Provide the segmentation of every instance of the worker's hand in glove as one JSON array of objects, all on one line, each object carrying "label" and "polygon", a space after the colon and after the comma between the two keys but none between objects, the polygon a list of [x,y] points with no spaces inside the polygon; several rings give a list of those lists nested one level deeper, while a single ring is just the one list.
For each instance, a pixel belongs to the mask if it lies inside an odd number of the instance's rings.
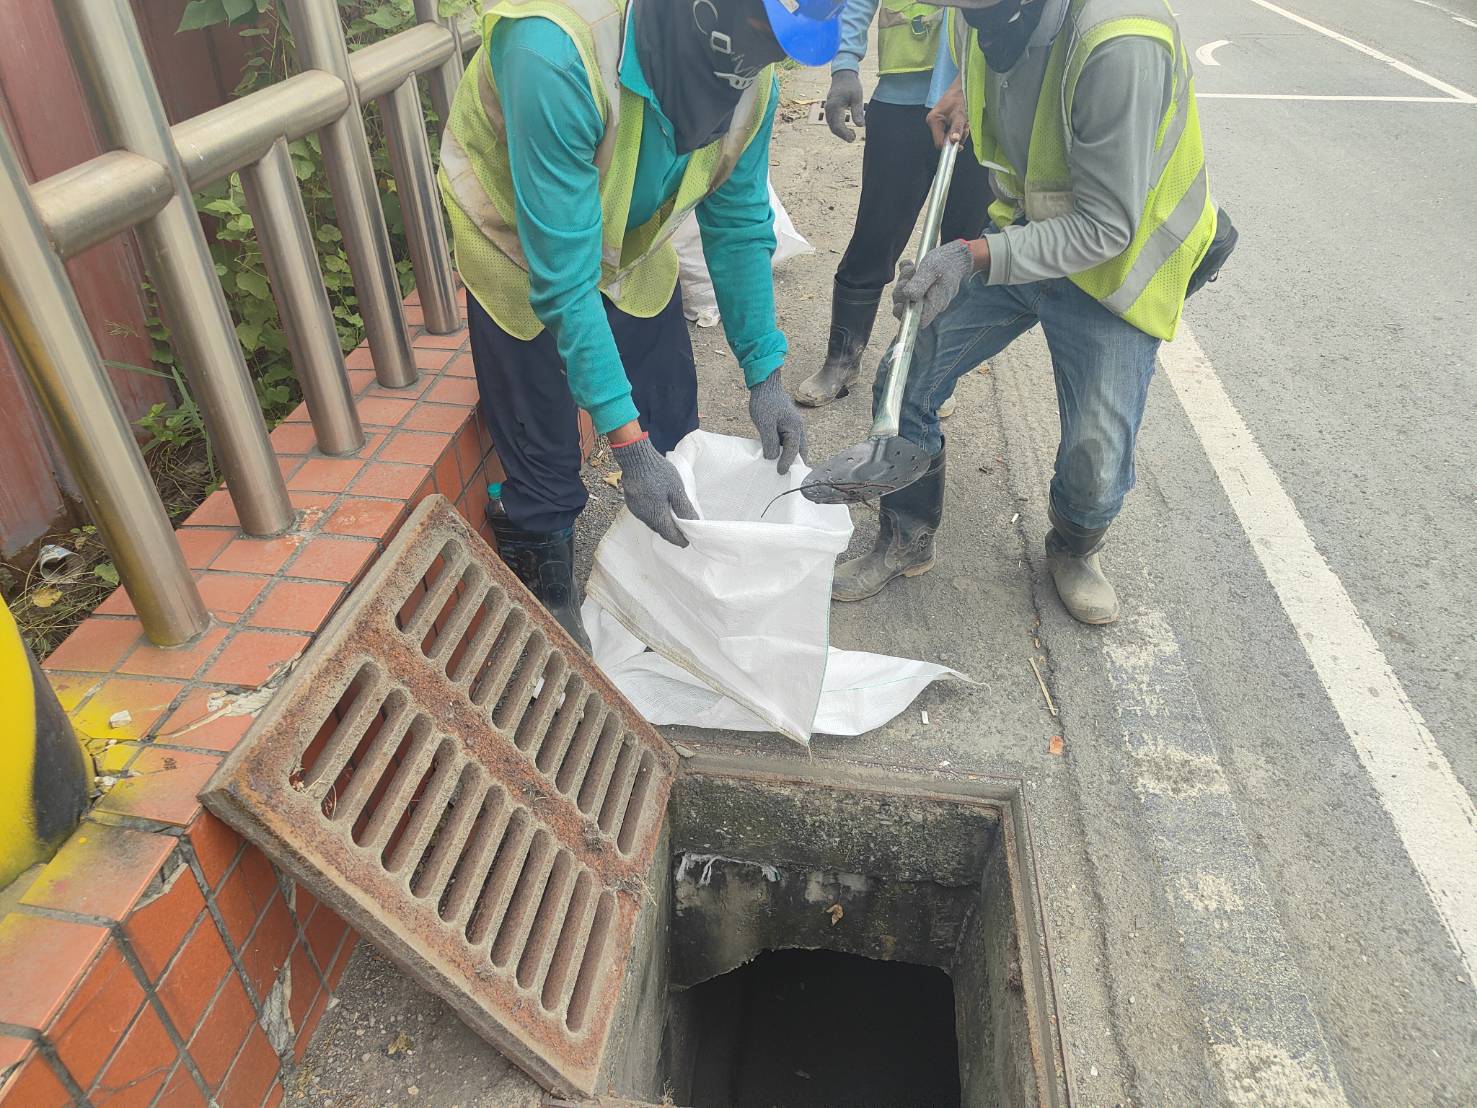
[{"label": "worker's hand in glove", "polygon": [[917,302],[921,305],[919,328],[926,328],[956,297],[962,285],[974,272],[975,262],[968,244],[963,240],[956,240],[942,245],[927,253],[917,265],[905,261],[899,266],[898,278],[893,289],[893,313],[900,320],[909,304]]},{"label": "worker's hand in glove", "polygon": [[771,375],[750,389],[749,408],[750,416],[759,435],[765,459],[778,460],[777,470],[780,475],[786,474],[797,456],[803,455],[807,448],[806,430],[803,417],[782,384],[780,370],[776,369]]},{"label": "worker's hand in glove", "polygon": [[831,132],[848,143],[854,141],[857,132],[846,123],[846,111],[850,110],[851,118],[858,127],[865,127],[863,91],[857,71],[842,69],[833,73],[829,90],[823,104],[824,117]]},{"label": "worker's hand in glove", "polygon": [[621,485],[627,508],[639,519],[664,539],[679,547],[688,547],[689,541],[675,522],[676,518],[696,519],[697,513],[687,496],[678,473],[669,461],[655,449],[647,438],[643,438],[622,446],[613,446],[612,454],[621,471]]}]

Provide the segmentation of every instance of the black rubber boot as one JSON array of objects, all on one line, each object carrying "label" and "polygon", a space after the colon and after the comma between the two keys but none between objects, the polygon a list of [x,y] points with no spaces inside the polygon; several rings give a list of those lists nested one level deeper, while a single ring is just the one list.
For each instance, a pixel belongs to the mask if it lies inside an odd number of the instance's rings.
[{"label": "black rubber boot", "polygon": [[582,622],[580,590],[574,574],[573,528],[552,532],[536,532],[519,529],[508,520],[501,501],[495,499],[488,502],[486,516],[494,532],[500,557],[588,656],[591,652],[591,644]]},{"label": "black rubber boot", "polygon": [[798,403],[816,408],[846,396],[850,387],[860,375],[861,361],[871,334],[881,297],[881,290],[851,290],[835,282],[833,289],[832,311],[826,360],[819,370],[796,386],[793,395]]},{"label": "black rubber boot", "polygon": [[919,576],[934,566],[934,537],[942,518],[946,457],[942,446],[923,476],[903,489],[883,496],[879,502],[880,522],[879,532],[872,551],[837,566],[833,584],[833,600],[855,601],[873,597],[898,576]]},{"label": "black rubber boot", "polygon": [[1083,528],[1062,516],[1054,503],[1050,503],[1048,513],[1052,528],[1045,540],[1048,562],[1059,597],[1070,614],[1079,621],[1091,625],[1104,625],[1116,621],[1120,611],[1116,591],[1101,569],[1099,553],[1104,545],[1107,528]]}]

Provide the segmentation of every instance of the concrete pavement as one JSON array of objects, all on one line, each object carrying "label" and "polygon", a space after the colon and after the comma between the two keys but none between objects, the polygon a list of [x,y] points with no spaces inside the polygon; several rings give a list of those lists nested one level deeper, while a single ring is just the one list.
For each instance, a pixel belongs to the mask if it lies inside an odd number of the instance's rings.
[{"label": "concrete pavement", "polygon": [[[1461,822],[1477,783],[1474,727],[1477,492],[1471,473],[1477,314],[1469,268],[1477,222],[1477,102],[1477,4],[1469,0],[1181,0],[1176,6],[1191,50],[1218,43],[1197,68],[1213,188],[1244,234],[1223,279],[1198,297],[1154,384],[1138,456],[1139,480],[1104,558],[1124,600],[1125,620],[1103,631],[1081,628],[1062,613],[1044,569],[1045,489],[1058,432],[1048,356],[1037,331],[959,387],[937,569],[834,614],[836,644],[945,661],[981,679],[981,687],[938,686],[886,728],[858,739],[816,738],[815,757],[1024,779],[1076,1104],[1456,1105],[1477,1103],[1477,992],[1463,950],[1475,828]],[[423,1103],[509,1103],[517,1078],[490,1059],[479,1086],[474,1046],[435,1003],[407,988],[387,1004],[371,958],[306,1061],[303,1100],[377,1103],[415,1083]],[[853,215],[861,154],[803,118],[776,129],[774,183],[818,254],[793,260],[776,279],[792,384],[820,362],[831,277]],[[739,374],[717,331],[698,331],[704,425],[720,432],[748,433]],[[810,418],[815,458],[859,438],[867,423],[867,398],[859,392]],[[409,1062],[354,1034],[373,1015],[377,1035],[428,1022],[441,1028]],[[686,745],[788,752],[784,739],[674,730]],[[592,476],[596,502],[581,529],[593,541],[615,507],[616,494]],[[785,98],[799,103],[824,95],[824,73],[790,74]],[[1049,715],[1027,659],[1040,656],[1060,718]],[[876,516],[859,511],[857,547],[871,540]],[[1397,775],[1380,773],[1380,754],[1398,758]],[[1312,548],[1325,568],[1292,558]]]}]

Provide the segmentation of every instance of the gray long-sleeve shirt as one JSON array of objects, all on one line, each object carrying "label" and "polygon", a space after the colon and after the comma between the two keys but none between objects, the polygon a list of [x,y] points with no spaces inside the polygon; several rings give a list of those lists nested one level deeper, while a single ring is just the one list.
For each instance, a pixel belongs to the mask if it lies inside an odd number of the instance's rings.
[{"label": "gray long-sleeve shirt", "polygon": [[[989,284],[1019,284],[1076,274],[1117,256],[1130,244],[1140,225],[1155,156],[1154,141],[1172,94],[1172,63],[1164,46],[1148,38],[1130,36],[1111,40],[1093,52],[1079,79],[1071,112],[1072,139],[1068,159],[1076,202],[1073,211],[1059,217],[1007,227],[984,236],[990,252]],[[1045,0],[1042,18],[1022,58],[1009,71],[989,74],[985,95],[987,117],[1010,163],[1024,180],[1035,113],[1052,44],[1063,27],[1069,0]]]}]

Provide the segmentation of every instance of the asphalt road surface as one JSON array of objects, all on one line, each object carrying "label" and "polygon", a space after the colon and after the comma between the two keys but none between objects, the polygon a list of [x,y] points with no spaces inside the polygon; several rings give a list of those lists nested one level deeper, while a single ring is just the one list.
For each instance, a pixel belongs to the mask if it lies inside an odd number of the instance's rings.
[{"label": "asphalt road surface", "polygon": [[[1038,331],[959,386],[938,568],[834,614],[836,644],[944,661],[980,679],[979,688],[935,687],[888,727],[858,739],[815,738],[815,757],[1016,776],[1025,782],[1074,1102],[1085,1105],[1469,1105],[1477,1103],[1477,733],[1477,477],[1477,280],[1477,0],[1179,0],[1175,6],[1195,64],[1213,190],[1243,234],[1224,276],[1190,305],[1181,338],[1164,349],[1138,451],[1138,483],[1103,558],[1125,604],[1122,623],[1103,631],[1076,626],[1060,608],[1042,563],[1046,487],[1057,434],[1049,362]],[[365,956],[307,1062],[299,1098],[382,1104],[414,1083],[423,1103],[516,1103],[507,1074],[415,988],[385,988],[384,966]],[[827,80],[813,70],[786,79],[795,118],[776,128],[773,181],[816,254],[789,262],[777,279],[793,384],[821,359],[831,276],[851,226],[861,154],[803,116]],[[698,332],[705,426],[747,433],[736,368],[717,331]],[[812,452],[817,459],[865,434],[868,399],[858,392],[811,418]],[[784,739],[682,730],[686,744],[785,754]],[[430,1022],[419,1058],[386,1059],[376,1039]],[[591,540],[614,509],[614,492],[592,477],[597,502],[581,530]],[[1028,663],[1035,656],[1061,714],[1050,715]],[[857,547],[871,541],[876,517],[859,511]]]}]

